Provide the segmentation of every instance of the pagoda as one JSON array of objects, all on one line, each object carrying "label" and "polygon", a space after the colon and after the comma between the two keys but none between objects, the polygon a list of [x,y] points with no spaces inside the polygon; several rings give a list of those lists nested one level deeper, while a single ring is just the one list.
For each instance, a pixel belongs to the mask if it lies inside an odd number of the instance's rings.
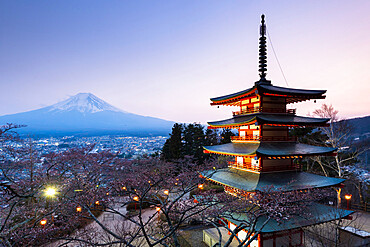
[{"label": "pagoda", "polygon": [[[234,129],[238,130],[238,136],[234,136],[231,143],[203,147],[206,153],[230,156],[234,157],[234,161],[229,162],[229,167],[212,172],[203,174],[208,180],[223,186],[226,193],[236,195],[242,192],[262,191],[265,187],[272,187],[286,191],[301,190],[337,186],[341,186],[343,179],[320,176],[302,171],[302,167],[298,161],[304,157],[311,156],[336,156],[336,148],[317,146],[298,143],[296,137],[289,135],[289,128],[320,127],[328,126],[329,119],[297,116],[295,109],[286,107],[293,103],[309,100],[325,99],[326,90],[312,90],[289,88],[274,86],[271,81],[266,79],[267,65],[266,30],[264,15],[262,15],[259,43],[259,74],[260,78],[252,87],[242,91],[211,99],[211,105],[216,106],[222,105],[238,107],[238,111],[234,111],[232,118],[219,121],[208,122],[209,128],[213,129],[224,128]],[[291,220],[282,224],[272,221],[264,227],[258,237],[250,246],[303,246],[303,227],[313,224],[303,220]],[[310,208],[314,219],[321,223],[345,217],[352,213],[352,211],[342,210],[338,213],[333,213],[332,207],[316,204]],[[228,224],[230,229],[236,228],[237,223],[230,220]],[[242,238],[243,232],[241,231],[238,236]],[[286,240],[283,245],[282,238]]]}]

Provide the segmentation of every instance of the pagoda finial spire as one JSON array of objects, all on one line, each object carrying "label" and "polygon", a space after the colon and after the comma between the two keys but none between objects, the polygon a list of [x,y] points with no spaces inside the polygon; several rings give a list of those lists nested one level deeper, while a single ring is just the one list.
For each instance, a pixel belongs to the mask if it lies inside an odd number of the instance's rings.
[{"label": "pagoda finial spire", "polygon": [[260,78],[261,80],[265,80],[266,79],[267,63],[267,56],[266,41],[266,36],[265,38],[266,33],[265,16],[266,15],[262,14],[261,19],[260,33],[259,44],[259,66]]}]

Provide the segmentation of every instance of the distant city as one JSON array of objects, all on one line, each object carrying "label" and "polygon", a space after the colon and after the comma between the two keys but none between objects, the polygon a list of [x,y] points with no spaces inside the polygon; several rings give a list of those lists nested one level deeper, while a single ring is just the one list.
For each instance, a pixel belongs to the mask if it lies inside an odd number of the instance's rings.
[{"label": "distant city", "polygon": [[81,137],[71,136],[57,137],[53,137],[37,139],[32,140],[38,150],[44,154],[55,152],[67,151],[68,149],[82,147],[89,145],[95,145],[95,146],[92,152],[111,151],[116,153],[119,152],[121,157],[131,159],[137,158],[144,155],[154,155],[159,154],[167,138],[166,136],[146,137],[115,136],[111,136],[105,135],[107,136]]}]

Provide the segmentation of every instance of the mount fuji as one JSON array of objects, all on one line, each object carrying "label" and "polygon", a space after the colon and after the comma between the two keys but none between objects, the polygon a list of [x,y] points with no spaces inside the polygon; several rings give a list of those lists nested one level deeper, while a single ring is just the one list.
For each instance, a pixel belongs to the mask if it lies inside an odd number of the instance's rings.
[{"label": "mount fuji", "polygon": [[80,93],[64,101],[39,109],[15,114],[0,116],[0,125],[8,123],[26,125],[26,127],[18,129],[19,134],[27,134],[39,136],[45,136],[78,135],[82,136],[103,135],[112,135],[116,134],[140,136],[145,136],[168,135],[174,122],[152,117],[138,115],[121,110],[109,104],[101,99],[90,93]]}]

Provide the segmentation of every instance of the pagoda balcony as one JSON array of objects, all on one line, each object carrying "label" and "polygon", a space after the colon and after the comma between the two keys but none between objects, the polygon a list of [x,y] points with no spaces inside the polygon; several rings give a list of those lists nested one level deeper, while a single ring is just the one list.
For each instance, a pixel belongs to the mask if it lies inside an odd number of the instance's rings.
[{"label": "pagoda balcony", "polygon": [[245,110],[237,111],[233,112],[233,116],[235,116],[247,114],[263,112],[270,113],[283,113],[287,114],[296,115],[296,109],[280,109],[274,108],[258,107],[254,107],[252,108],[248,108]]},{"label": "pagoda balcony", "polygon": [[231,168],[243,169],[252,171],[259,172],[261,171],[261,167],[258,165],[253,165],[250,163],[241,163],[234,161],[229,161],[228,163]]},{"label": "pagoda balcony", "polygon": [[302,170],[302,165],[300,164],[283,165],[271,166],[267,166],[261,167],[258,165],[253,165],[250,163],[239,163],[235,161],[229,161],[228,163],[230,168],[234,168],[238,169],[251,171],[258,172],[267,172],[286,171],[298,171]]},{"label": "pagoda balcony", "polygon": [[297,137],[293,136],[257,136],[249,135],[247,136],[233,136],[231,137],[232,141],[277,141],[281,142],[282,141],[291,142],[295,142],[297,141]]}]

